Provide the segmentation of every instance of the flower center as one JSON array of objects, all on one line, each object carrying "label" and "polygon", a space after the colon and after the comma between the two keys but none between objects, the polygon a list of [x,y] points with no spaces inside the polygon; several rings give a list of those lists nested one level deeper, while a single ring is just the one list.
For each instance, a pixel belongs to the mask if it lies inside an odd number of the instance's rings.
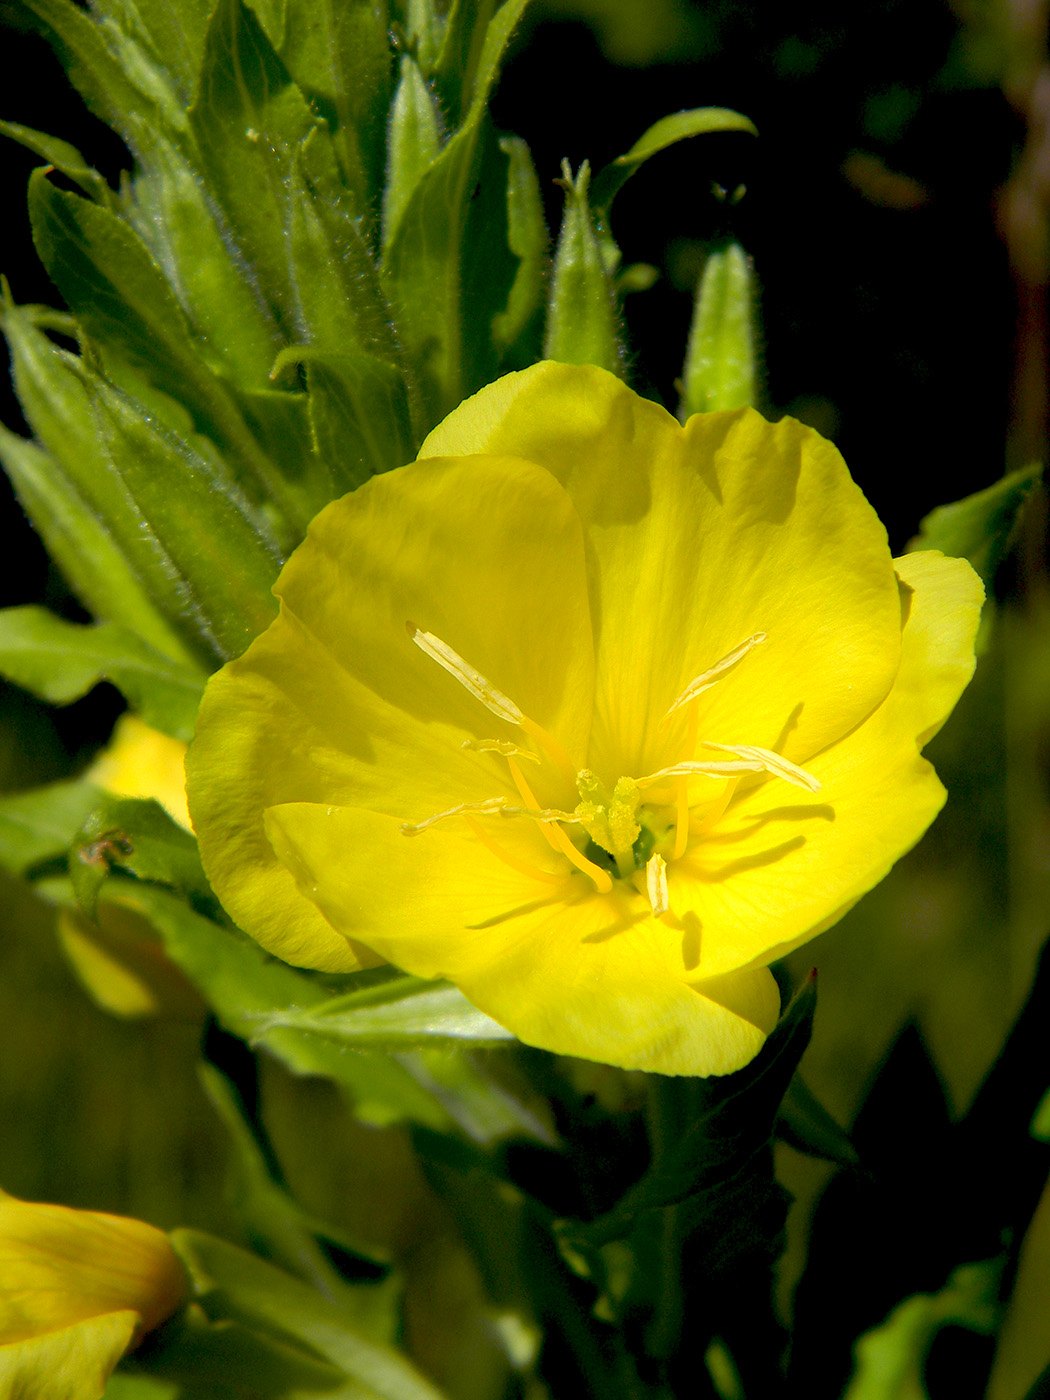
[{"label": "flower center", "polygon": [[[465,750],[497,753],[504,757],[522,806],[498,797],[458,805],[401,828],[404,835],[416,835],[449,818],[462,816],[487,848],[511,866],[544,882],[561,883],[563,877],[544,871],[504,849],[478,817],[528,818],[538,826],[548,844],[592,880],[599,893],[611,892],[614,878],[634,881],[644,868],[644,890],[655,916],[669,911],[667,864],[683,857],[690,841],[691,806],[689,780],[698,776],[723,780],[723,792],[705,812],[693,835],[708,831],[724,812],[742,775],[761,772],[815,793],[821,783],[805,770],[767,748],[698,741],[697,699],[736,667],[767,635],[761,632],[752,635],[689,682],[662,720],[687,707],[686,759],[640,778],[620,776],[611,790],[589,769],[577,770],[559,742],[438,637],[409,623],[405,624],[412,641],[502,721],[521,729],[540,752],[501,739],[464,741]],[[546,758],[578,792],[579,802],[573,811],[540,807],[518,761],[542,764]],[[700,747],[732,757],[704,759],[693,757]],[[577,844],[566,827],[589,839]]]}]

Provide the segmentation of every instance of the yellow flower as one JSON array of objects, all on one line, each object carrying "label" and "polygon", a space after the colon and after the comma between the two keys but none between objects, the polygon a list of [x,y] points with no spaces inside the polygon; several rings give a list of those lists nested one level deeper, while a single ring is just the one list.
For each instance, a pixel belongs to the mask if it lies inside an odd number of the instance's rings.
[{"label": "yellow flower", "polygon": [[123,1353],[174,1312],[185,1293],[185,1274],[164,1233],[137,1220],[46,1204],[27,1203],[0,1192],[0,1397],[31,1396],[44,1400],[94,1400],[103,1394],[109,1374]]},{"label": "yellow flower", "polygon": [[155,799],[177,823],[189,829],[190,823],[186,804],[184,767],[186,744],[154,729],[132,714],[124,714],[117,721],[109,744],[101,752],[85,776],[99,786],[121,797]]},{"label": "yellow flower", "polygon": [[209,684],[188,761],[189,801],[208,873],[232,917],[273,952],[295,964],[334,971],[386,959],[419,976],[450,978],[471,1001],[531,1045],[663,1074],[726,1074],[749,1061],[777,1019],[780,998],[767,964],[836,921],[920,837],[943,803],[943,788],[918,750],[946,718],[971,673],[981,585],[966,563],[926,552],[892,562],[883,529],[830,444],[791,419],[772,426],[751,410],[693,417],[684,427],[605,372],[547,363],[496,382],[459,407],[429,436],[418,462],[379,478],[322,511],[281,575],[279,619]]}]

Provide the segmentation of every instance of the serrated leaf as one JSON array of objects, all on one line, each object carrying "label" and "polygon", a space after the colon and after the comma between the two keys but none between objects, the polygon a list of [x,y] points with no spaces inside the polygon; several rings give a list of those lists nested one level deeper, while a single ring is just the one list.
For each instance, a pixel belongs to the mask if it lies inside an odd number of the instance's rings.
[{"label": "serrated leaf", "polygon": [[[0,461],[15,487],[16,495],[76,596],[96,615],[128,629],[161,654],[192,665],[191,654],[157,610],[147,592],[129,566],[111,531],[81,494],[57,458],[0,426]],[[48,408],[53,414],[52,425],[62,414],[61,393],[72,386],[66,382]],[[16,376],[23,387],[27,380],[25,359],[16,352]],[[93,456],[90,443],[85,439],[80,464],[90,469]],[[64,375],[48,374],[49,381],[58,387]],[[35,385],[32,397],[39,406]],[[32,412],[25,398],[26,412]]]},{"label": "serrated leaf", "polygon": [[709,253],[699,284],[682,377],[682,393],[679,415],[683,420],[691,414],[755,405],[757,390],[756,354],[753,320],[755,298],[753,266],[739,244],[731,243]]},{"label": "serrated leaf", "polygon": [[624,350],[610,268],[606,266],[589,202],[590,169],[586,160],[574,178],[566,160],[561,184],[565,192],[563,220],[555,252],[548,306],[543,357],[571,364],[593,364],[617,374],[623,374]]},{"label": "serrated leaf", "polygon": [[1009,474],[988,488],[955,502],[938,507],[921,521],[919,535],[910,547],[918,549],[937,549],[947,555],[966,558],[988,586],[992,583],[997,569],[1009,548],[1021,513],[1042,473],[1041,465],[1035,464]]},{"label": "serrated leaf", "polygon": [[0,797],[0,864],[13,873],[23,875],[46,862],[65,856],[86,819],[105,794],[94,784],[80,780],[51,784],[27,792]]},{"label": "serrated leaf", "polygon": [[[243,935],[218,925],[194,911],[176,895],[158,885],[126,882],[120,887],[120,898],[140,910],[160,932],[169,955],[203,994],[226,1029],[273,1054],[295,1073],[325,1075],[350,1092],[357,1117],[380,1125],[408,1119],[444,1131],[451,1125],[449,1115],[434,1096],[419,1086],[403,1066],[386,1055],[364,1052],[354,1053],[310,1035],[282,1027],[258,1034],[259,1022],[283,1007],[309,1007],[327,999],[329,993],[312,979],[277,961]],[[117,880],[113,880],[106,897],[115,897]]]},{"label": "serrated leaf", "polygon": [[[540,336],[539,324],[548,272],[549,236],[545,221],[539,182],[528,146],[519,137],[502,137],[499,144],[508,161],[506,186],[508,245],[518,264],[505,306],[492,323],[494,340],[501,351],[517,349],[512,367],[521,369],[538,357]],[[536,341],[536,353],[529,353],[533,335]]]},{"label": "serrated leaf", "polygon": [[349,1047],[393,1050],[419,1046],[494,1045],[516,1043],[514,1035],[471,1005],[453,985],[402,976],[375,987],[335,998],[306,1009],[284,1008],[263,1019],[258,1028],[260,1033],[282,1026],[312,1033],[332,1042]]},{"label": "serrated leaf", "polygon": [[194,837],[176,823],[156,801],[117,797],[104,793],[85,819],[75,837],[69,857],[69,873],[79,908],[89,918],[94,919],[100,890],[114,869],[125,870],[140,880],[161,884],[215,908],[216,904],[203,871]]},{"label": "serrated leaf", "polygon": [[81,187],[91,198],[104,205],[111,201],[112,193],[103,177],[89,165],[79,151],[68,142],[16,123],[0,120],[0,134],[13,140],[42,157],[45,161]]},{"label": "serrated leaf", "polygon": [[0,609],[0,675],[55,705],[65,705],[82,696],[104,679],[116,685],[148,724],[186,742],[192,736],[195,717],[206,678],[204,670],[178,664],[154,650],[129,630],[107,622],[87,626],[67,622],[39,606]]},{"label": "serrated leaf", "polygon": [[526,6],[528,0],[506,0],[487,27],[480,53],[473,101],[463,122],[417,184],[384,259],[383,278],[389,299],[398,312],[398,324],[412,378],[418,389],[420,402],[414,427],[420,437],[480,384],[469,383],[464,364],[465,318],[461,292],[464,274],[464,238],[469,202],[476,188],[478,172],[478,144],[489,95],[509,39]]},{"label": "serrated leaf", "polygon": [[361,1400],[442,1400],[441,1393],[418,1373],[405,1357],[357,1334],[347,1311],[314,1290],[253,1255],[197,1230],[175,1230],[170,1239],[188,1269],[197,1298],[212,1319],[228,1319],[293,1341],[309,1352],[325,1359],[361,1387]]},{"label": "serrated leaf", "polygon": [[715,132],[742,131],[758,136],[757,129],[748,118],[730,109],[716,108],[702,108],[677,112],[661,119],[647,129],[628,151],[603,169],[594,180],[591,204],[601,222],[607,223],[609,210],[616,195],[633,173],[652,156],[685,139]]}]

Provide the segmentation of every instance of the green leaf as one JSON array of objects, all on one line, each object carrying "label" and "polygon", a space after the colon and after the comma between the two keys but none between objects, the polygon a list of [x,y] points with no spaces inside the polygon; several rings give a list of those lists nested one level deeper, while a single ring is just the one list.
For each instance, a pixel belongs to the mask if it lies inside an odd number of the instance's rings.
[{"label": "green leaf", "polygon": [[92,198],[104,206],[112,200],[112,193],[102,176],[88,164],[78,150],[67,142],[18,124],[0,120],[0,134],[9,138],[40,155],[44,160],[82,188]]},{"label": "green leaf", "polygon": [[114,869],[125,870],[140,880],[162,884],[213,908],[217,906],[202,868],[195,838],[176,823],[156,801],[101,795],[77,832],[69,857],[69,872],[77,902],[84,915],[93,920],[100,890]]},{"label": "green leaf", "polygon": [[331,999],[306,1009],[284,1008],[263,1020],[258,1029],[262,1033],[280,1025],[306,1031],[347,1047],[393,1050],[417,1046],[494,1045],[516,1043],[515,1036],[471,1005],[458,990],[449,984],[408,977],[399,977],[376,986]]},{"label": "green leaf", "polygon": [[966,558],[988,586],[992,584],[998,567],[1008,551],[1026,503],[1042,474],[1042,468],[1036,464],[1009,474],[988,488],[953,503],[939,506],[922,520],[918,537],[910,546],[915,549],[937,549],[950,556]]},{"label": "green leaf", "polygon": [[732,110],[719,108],[701,108],[674,113],[656,122],[634,144],[629,151],[604,168],[594,180],[592,206],[600,223],[607,224],[610,207],[616,195],[633,173],[650,157],[685,139],[714,132],[743,131],[758,136],[757,129],[749,119]]},{"label": "green leaf", "polygon": [[300,89],[328,124],[345,185],[351,190],[353,206],[368,220],[373,222],[383,181],[386,144],[386,125],[393,87],[393,59],[388,40],[389,17],[386,0],[342,0],[336,5],[317,5],[314,0],[284,0],[284,38],[274,45]]},{"label": "green leaf", "polygon": [[735,408],[755,404],[757,392],[756,350],[753,322],[755,299],[753,264],[738,244],[732,243],[709,253],[697,291],[694,315],[684,364],[679,415],[683,420],[693,413]]},{"label": "green leaf", "polygon": [[[414,431],[421,437],[480,384],[470,381],[465,364],[466,316],[462,294],[465,272],[464,238],[470,201],[477,187],[479,141],[489,96],[510,37],[528,0],[505,0],[486,29],[479,59],[473,99],[465,119],[418,182],[393,236],[383,264],[384,285],[391,304],[398,308],[398,324],[408,366],[419,397]],[[477,335],[478,327],[471,325],[470,334]]]},{"label": "green leaf", "polygon": [[561,184],[565,191],[565,207],[553,265],[543,357],[571,364],[593,364],[622,376],[624,365],[624,351],[610,269],[606,266],[588,200],[590,169],[586,160],[574,179],[568,161],[563,161]]},{"label": "green leaf", "polygon": [[214,467],[183,440],[165,430],[128,397],[96,375],[78,369],[88,393],[108,480],[99,484],[100,506],[137,574],[148,582],[153,597],[169,620],[206,660],[222,662],[240,654],[252,639],[268,625],[277,609],[270,591],[280,566],[281,554],[263,519]]},{"label": "green leaf", "polygon": [[[0,461],[12,482],[19,500],[75,594],[95,613],[134,633],[158,653],[193,666],[188,650],[155,608],[147,592],[129,567],[112,534],[80,495],[75,484],[52,455],[0,426]],[[91,447],[85,442],[84,456],[90,466]]]},{"label": "green leaf", "polygon": [[104,1400],[179,1400],[181,1388],[177,1382],[145,1374],[134,1374],[118,1371],[111,1376],[104,1393]]},{"label": "green leaf", "polygon": [[400,77],[395,93],[390,118],[387,171],[382,210],[383,248],[388,248],[414,190],[440,150],[442,135],[441,119],[432,93],[415,59],[406,53],[400,60]]},{"label": "green leaf", "polygon": [[114,24],[105,24],[68,0],[25,0],[26,6],[43,23],[69,77],[92,110],[117,131],[132,150],[137,152],[141,135],[158,128],[185,135],[186,131],[185,101],[149,43]]},{"label": "green leaf", "polygon": [[441,1400],[441,1393],[415,1370],[403,1355],[360,1336],[347,1309],[253,1255],[197,1230],[176,1230],[170,1238],[188,1270],[198,1299],[212,1320],[231,1320],[286,1339],[336,1367],[342,1374],[357,1383],[362,1400]]},{"label": "green leaf", "polygon": [[936,1294],[916,1294],[899,1304],[882,1324],[861,1336],[855,1344],[855,1371],[842,1400],[927,1400],[923,1371],[925,1359],[936,1333],[945,1325],[954,1324],[985,1335],[995,1332],[1000,1310],[996,1296],[1004,1262],[999,1258],[980,1263],[964,1265],[954,1271],[944,1288]]},{"label": "green leaf", "polygon": [[147,378],[188,410],[199,429],[230,454],[261,495],[272,499],[301,531],[316,508],[314,501],[303,502],[294,482],[288,482],[260,449],[224,383],[208,367],[166,279],[133,229],[118,216],[76,195],[59,191],[40,169],[30,178],[29,199],[35,247],[54,282],[90,338],[145,372]]},{"label": "green leaf", "polygon": [[146,723],[186,742],[192,736],[195,717],[206,678],[204,670],[181,665],[151,648],[133,633],[110,622],[87,626],[67,622],[39,606],[0,609],[0,675],[53,704],[64,705],[81,697],[101,681],[108,680],[118,687]]},{"label": "green leaf", "polygon": [[797,1075],[790,1082],[781,1104],[776,1124],[776,1135],[800,1152],[849,1168],[857,1168],[859,1159],[849,1136]]},{"label": "green leaf", "polygon": [[375,473],[410,462],[414,455],[404,381],[398,371],[380,360],[333,354],[306,349],[295,356],[305,365],[313,440],[319,457],[332,475],[334,496],[357,487]]},{"label": "green leaf", "polygon": [[444,109],[450,113],[454,122],[458,122],[470,106],[473,99],[484,40],[496,6],[496,0],[452,0],[446,21],[439,54],[431,76],[440,95]]},{"label": "green leaf", "polygon": [[[320,1236],[374,1263],[389,1263],[372,1248],[349,1238],[345,1233],[315,1221],[272,1177],[265,1156],[245,1117],[233,1086],[214,1066],[202,1062],[199,1071],[205,1093],[228,1130],[232,1148],[232,1199],[239,1221],[251,1242],[273,1261],[315,1287],[331,1300],[338,1300],[357,1312],[362,1322],[376,1288],[356,1288],[346,1283],[316,1242]],[[381,1340],[390,1340],[391,1331]]]},{"label": "green leaf", "polygon": [[[220,926],[194,911],[171,891],[156,885],[126,882],[119,888],[122,900],[140,909],[162,936],[167,952],[207,999],[225,1028],[271,1053],[296,1074],[322,1074],[349,1090],[357,1117],[380,1125],[409,1119],[443,1131],[451,1125],[449,1115],[432,1093],[419,1086],[406,1068],[386,1055],[365,1052],[351,1053],[316,1036],[281,1027],[258,1033],[259,1023],[280,1008],[309,1007],[326,1000],[329,994],[319,983],[272,958],[242,934]],[[108,897],[115,897],[116,879],[107,890]]]},{"label": "green leaf", "polygon": [[0,797],[0,864],[13,873],[23,875],[46,862],[65,856],[82,826],[104,795],[98,787],[84,780],[54,783],[28,792]]},{"label": "green leaf", "polygon": [[99,0],[94,10],[110,28],[115,28],[121,36],[125,61],[134,57],[136,43],[149,55],[150,61],[168,77],[174,90],[185,105],[190,101],[199,71],[208,22],[214,0],[131,0]]},{"label": "green leaf", "polygon": [[138,145],[139,170],[122,192],[122,211],[160,268],[191,326],[194,350],[214,372],[229,374],[235,382],[254,388],[269,388],[269,372],[282,341],[277,323],[250,270],[235,254],[195,163],[162,130],[152,130]]},{"label": "green leaf", "polygon": [[286,341],[305,340],[285,232],[288,220],[288,181],[295,153],[308,135],[320,130],[318,120],[274,50],[254,14],[239,0],[219,0],[211,21],[197,96],[188,117],[197,142],[208,189],[227,217],[230,234],[277,319]]},{"label": "green leaf", "polygon": [[[519,260],[504,310],[497,315],[493,323],[493,336],[498,347],[504,352],[524,342],[515,359],[514,368],[524,367],[538,357],[540,332],[539,327],[548,272],[549,236],[544,218],[542,197],[538,179],[528,145],[518,137],[502,137],[499,144],[508,160],[507,183],[507,221],[509,250]],[[529,343],[535,337],[537,342],[535,354],[529,353]]]},{"label": "green leaf", "polygon": [[653,1165],[609,1213],[568,1233],[570,1237],[595,1246],[624,1236],[641,1213],[689,1201],[696,1230],[708,1227],[725,1234],[725,1195],[744,1183],[748,1168],[770,1144],[779,1108],[809,1039],[816,999],[815,981],[810,977],[795,996],[757,1058],[740,1071],[720,1079],[676,1081],[653,1076],[654,1093],[671,1095],[676,1115],[685,1115],[665,1127],[666,1144],[654,1154]]}]

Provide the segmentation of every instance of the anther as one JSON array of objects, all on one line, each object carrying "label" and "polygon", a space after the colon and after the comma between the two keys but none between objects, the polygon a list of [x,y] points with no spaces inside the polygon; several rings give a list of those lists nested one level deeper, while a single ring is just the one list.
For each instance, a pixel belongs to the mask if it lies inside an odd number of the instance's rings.
[{"label": "anther", "polygon": [[722,744],[703,740],[703,747],[737,755],[743,761],[756,764],[771,775],[814,793],[819,792],[822,786],[819,780],[807,771],[772,751],[756,746],[742,746]]},{"label": "anther", "polygon": [[499,740],[485,740],[467,739],[462,742],[461,747],[466,750],[477,752],[496,752],[503,756],[523,758],[535,763],[540,763],[540,758],[536,754],[509,741]]},{"label": "anther", "polygon": [[668,885],[666,871],[666,860],[655,852],[649,859],[646,866],[646,888],[653,914],[658,916],[668,911],[669,907]]},{"label": "anther", "polygon": [[401,823],[401,833],[407,836],[413,836],[422,833],[439,822],[451,817],[472,813],[488,814],[500,812],[506,804],[504,799],[498,797],[477,802],[461,804],[431,816],[418,823]]},{"label": "anther", "polygon": [[756,632],[691,681],[670,707],[664,717],[665,721],[679,709],[716,684],[748,654],[758,645],[766,641],[768,633]]}]

